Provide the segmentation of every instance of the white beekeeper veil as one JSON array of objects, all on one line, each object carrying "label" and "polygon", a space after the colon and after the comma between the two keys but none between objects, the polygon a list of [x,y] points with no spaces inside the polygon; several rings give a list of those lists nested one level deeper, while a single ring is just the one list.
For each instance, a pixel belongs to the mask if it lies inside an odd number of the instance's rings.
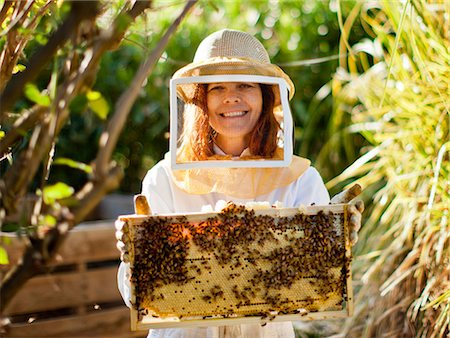
[{"label": "white beekeeper veil", "polygon": [[[170,157],[173,179],[179,188],[189,193],[199,194],[218,192],[241,198],[251,198],[268,193],[276,188],[287,185],[297,179],[310,166],[308,160],[292,155],[292,118],[287,100],[293,97],[295,87],[288,75],[279,67],[271,63],[267,52],[262,44],[250,34],[236,30],[224,29],[208,36],[200,44],[196,52],[193,62],[178,70],[173,76],[171,82],[171,102]],[[189,129],[189,120],[195,115],[195,109],[189,109],[197,106],[196,95],[200,84],[213,82],[251,82],[263,84],[271,88],[273,95],[273,115],[281,127],[276,149],[271,157],[255,156],[248,152],[235,159],[228,155],[212,154],[206,158],[198,158],[189,136],[196,133],[196,129]]]}]

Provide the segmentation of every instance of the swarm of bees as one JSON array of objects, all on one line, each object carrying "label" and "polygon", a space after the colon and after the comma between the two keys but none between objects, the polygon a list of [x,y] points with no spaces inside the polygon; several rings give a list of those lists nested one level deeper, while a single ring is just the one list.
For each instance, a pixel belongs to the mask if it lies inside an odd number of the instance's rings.
[{"label": "swarm of bees", "polygon": [[150,216],[129,226],[133,245],[130,281],[133,289],[133,305],[140,320],[146,316],[161,318],[231,318],[253,316],[272,319],[281,314],[296,314],[302,316],[312,312],[342,310],[346,300],[351,257],[345,244],[346,214],[321,210],[311,215],[300,210],[287,216],[276,216],[272,213],[258,212],[240,205],[230,203],[219,213],[205,214],[205,219],[193,221],[187,216]]}]

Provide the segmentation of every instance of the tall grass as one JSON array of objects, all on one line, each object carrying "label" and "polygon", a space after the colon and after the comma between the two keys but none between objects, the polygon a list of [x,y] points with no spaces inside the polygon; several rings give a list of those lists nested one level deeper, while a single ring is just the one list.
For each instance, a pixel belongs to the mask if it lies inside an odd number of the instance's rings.
[{"label": "tall grass", "polygon": [[[449,94],[450,72],[450,18],[450,3],[444,0],[428,1],[422,0],[386,1],[361,1],[359,18],[373,39],[361,41],[349,49],[350,56],[343,60],[333,82],[333,94],[336,100],[334,114],[351,116],[352,124],[345,129],[349,133],[360,133],[370,145],[363,150],[363,155],[340,175],[327,183],[330,189],[355,180],[365,188],[364,197],[368,205],[359,241],[355,248],[354,277],[357,294],[355,316],[347,322],[342,334],[348,337],[445,337],[450,334],[450,223],[449,218],[450,196],[450,146],[449,131],[450,119]],[[351,34],[351,26],[343,24],[344,36]]]}]

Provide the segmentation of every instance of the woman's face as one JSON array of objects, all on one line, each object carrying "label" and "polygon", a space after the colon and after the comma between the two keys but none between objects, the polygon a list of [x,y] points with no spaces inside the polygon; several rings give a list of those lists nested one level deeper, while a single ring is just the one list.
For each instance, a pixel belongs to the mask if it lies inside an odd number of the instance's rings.
[{"label": "woman's face", "polygon": [[253,130],[261,114],[263,102],[261,89],[258,83],[236,82],[223,82],[221,83],[212,83],[207,85],[207,107],[210,126],[218,133],[218,137],[224,138],[235,138],[245,140],[247,135]]}]

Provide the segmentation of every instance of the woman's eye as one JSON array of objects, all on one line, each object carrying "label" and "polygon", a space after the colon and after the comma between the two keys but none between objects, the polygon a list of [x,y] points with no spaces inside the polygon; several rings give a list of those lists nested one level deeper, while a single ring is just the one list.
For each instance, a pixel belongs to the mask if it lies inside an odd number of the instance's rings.
[{"label": "woman's eye", "polygon": [[208,88],[208,91],[215,91],[220,90],[224,87],[220,86],[212,86]]},{"label": "woman's eye", "polygon": [[244,88],[253,88],[253,85],[248,83],[241,83],[239,87]]}]

